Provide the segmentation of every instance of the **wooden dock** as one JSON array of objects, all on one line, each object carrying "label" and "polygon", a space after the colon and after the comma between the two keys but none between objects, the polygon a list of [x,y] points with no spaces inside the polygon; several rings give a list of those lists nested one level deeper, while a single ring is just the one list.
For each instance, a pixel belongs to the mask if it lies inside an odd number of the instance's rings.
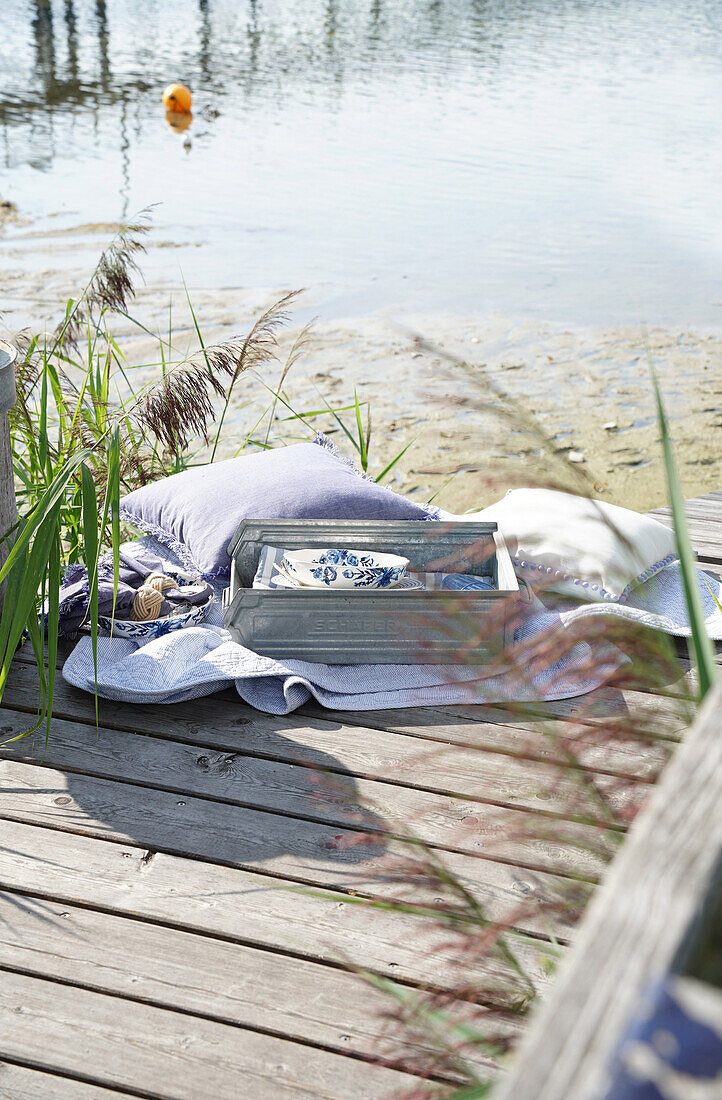
[{"label": "wooden dock", "polygon": [[[412,1056],[405,1068],[377,1064],[389,1001],[346,967],[348,963],[396,980],[410,990],[451,980],[442,953],[429,958],[427,923],[415,915],[358,905],[361,896],[396,898],[401,887],[387,871],[405,822],[452,866],[494,917],[502,917],[543,883],[571,874],[592,879],[598,868],[583,855],[523,838],[529,815],[563,814],[547,779],[563,790],[566,773],[544,728],[551,719],[578,737],[579,757],[603,786],[636,779],[638,792],[649,790],[685,725],[669,695],[603,688],[591,699],[553,704],[534,717],[495,707],[459,707],[337,714],[308,705],[286,718],[255,712],[229,692],[174,706],[131,706],[101,700],[96,730],[93,699],[60,681],[57,685],[53,729],[46,749],[42,738],[3,746],[0,769],[0,1096],[5,1100],[109,1100],[120,1095],[168,1100],[275,1100],[282,1097],[384,1098],[417,1085]],[[691,532],[703,565],[722,572],[722,491],[688,503]],[[36,700],[36,669],[20,655],[0,710],[0,738],[27,730]],[[564,951],[574,930],[521,918],[518,948],[543,987],[546,948]],[[664,742],[595,739],[595,728],[613,729],[616,716],[633,714],[663,724]],[[519,821],[518,839],[502,841],[492,831],[501,813],[506,823]],[[478,1060],[479,1075],[497,1073],[493,1060]]]}]

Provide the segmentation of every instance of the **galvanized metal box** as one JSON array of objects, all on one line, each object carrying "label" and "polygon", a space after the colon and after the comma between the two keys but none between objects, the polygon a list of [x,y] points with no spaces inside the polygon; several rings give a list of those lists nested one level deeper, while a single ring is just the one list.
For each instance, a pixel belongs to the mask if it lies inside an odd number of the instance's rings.
[{"label": "galvanized metal box", "polygon": [[[484,663],[494,658],[512,641],[513,618],[521,594],[510,558],[497,524],[473,522],[290,520],[243,520],[229,546],[232,562],[230,586],[224,594],[224,623],[239,643],[262,655],[282,660],[291,658],[331,664],[448,663]],[[460,572],[484,577],[493,583],[493,590],[464,591],[374,590],[369,591],[252,589],[263,545],[287,549],[347,547],[397,553],[409,558],[411,572]]]}]

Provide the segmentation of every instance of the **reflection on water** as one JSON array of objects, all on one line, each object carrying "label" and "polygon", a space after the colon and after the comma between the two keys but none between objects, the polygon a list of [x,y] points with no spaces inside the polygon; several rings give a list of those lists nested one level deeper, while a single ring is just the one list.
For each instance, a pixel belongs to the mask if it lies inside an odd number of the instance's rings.
[{"label": "reflection on water", "polygon": [[[341,310],[350,303],[526,313],[569,319],[716,323],[720,312],[722,129],[722,2],[711,0],[250,0],[3,0],[0,45],[0,194],[53,230],[122,218],[155,201],[158,238],[183,247],[153,257],[151,274],[176,278],[180,263],[191,282],[207,285],[315,285]],[[194,122],[185,135],[168,130],[160,103],[162,87],[179,79],[194,91]],[[46,263],[19,228],[12,230],[14,263]]]}]

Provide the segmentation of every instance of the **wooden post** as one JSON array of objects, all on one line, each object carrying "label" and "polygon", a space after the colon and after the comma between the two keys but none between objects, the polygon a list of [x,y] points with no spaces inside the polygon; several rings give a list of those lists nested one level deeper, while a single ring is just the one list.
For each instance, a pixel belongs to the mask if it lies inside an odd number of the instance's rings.
[{"label": "wooden post", "polygon": [[[15,403],[15,391],[14,368],[17,352],[15,348],[0,340],[0,540],[10,531],[18,519],[14,482],[14,475],[8,411]],[[4,541],[0,541],[0,566],[7,560],[8,546]],[[4,582],[0,587],[0,611],[5,587]]]},{"label": "wooden post", "polygon": [[705,937],[709,940],[709,913],[718,912],[722,894],[720,863],[722,852],[722,683],[718,682],[709,694],[698,717],[665,770],[647,805],[638,817],[583,920],[577,940],[546,1002],[541,1007],[507,1077],[494,1094],[495,1100],[594,1100],[607,1095],[611,1060],[647,989],[671,972],[695,973],[689,958],[705,958]]}]

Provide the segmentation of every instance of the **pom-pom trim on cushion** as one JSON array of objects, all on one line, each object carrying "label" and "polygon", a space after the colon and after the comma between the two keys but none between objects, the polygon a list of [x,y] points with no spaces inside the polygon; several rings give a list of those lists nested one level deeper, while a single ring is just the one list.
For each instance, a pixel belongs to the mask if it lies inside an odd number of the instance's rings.
[{"label": "pom-pom trim on cushion", "polygon": [[203,579],[211,583],[230,578],[230,565],[212,573],[204,573],[194,560],[187,546],[163,528],[139,516],[121,502],[120,511],[121,517],[145,533],[154,537],[157,541],[166,546],[175,554],[188,571],[202,575]]},{"label": "pom-pom trim on cushion", "polygon": [[646,582],[677,559],[677,554],[671,553],[650,566],[629,583],[619,595],[609,591],[600,585],[585,581],[550,566],[546,566],[523,560],[518,555],[513,558],[515,567],[524,570],[537,571],[552,578],[576,585],[593,593],[598,597],[614,602],[625,603],[630,593],[641,584]]}]

